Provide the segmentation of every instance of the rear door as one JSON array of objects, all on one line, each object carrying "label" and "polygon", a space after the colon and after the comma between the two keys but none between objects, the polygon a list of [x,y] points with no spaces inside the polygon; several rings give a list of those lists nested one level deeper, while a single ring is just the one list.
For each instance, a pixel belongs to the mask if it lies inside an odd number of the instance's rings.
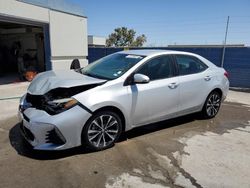
[{"label": "rear door", "polygon": [[190,55],[175,55],[175,58],[179,73],[179,81],[180,97],[179,112],[180,114],[184,114],[191,113],[191,112],[199,110],[205,101],[206,98],[209,92],[210,87],[208,87],[209,83],[210,82],[211,82],[212,77],[209,73],[208,68],[208,66],[202,62],[202,61],[195,57]]},{"label": "rear door", "polygon": [[146,84],[140,84],[130,85],[131,89],[133,101],[132,113],[133,125],[137,126],[140,125],[162,120],[176,113],[178,109],[179,97],[178,77],[175,76],[175,69],[172,56],[168,55],[164,55],[153,58],[140,67],[136,73],[138,73],[146,75],[150,78],[150,82]]}]

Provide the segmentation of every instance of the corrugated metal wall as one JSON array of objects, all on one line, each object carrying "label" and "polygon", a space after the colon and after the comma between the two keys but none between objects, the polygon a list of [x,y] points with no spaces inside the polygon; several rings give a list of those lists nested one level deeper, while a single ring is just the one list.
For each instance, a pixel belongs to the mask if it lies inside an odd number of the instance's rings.
[{"label": "corrugated metal wall", "polygon": [[[225,56],[224,67],[229,73],[230,77],[230,86],[233,87],[239,87],[250,88],[250,48],[248,47],[227,47],[226,50]],[[185,51],[195,53],[200,55],[206,58],[218,66],[220,66],[221,62],[222,52],[222,48],[206,48],[202,47],[200,48],[139,48],[142,49],[161,49],[172,50]],[[88,55],[89,53],[88,59],[90,63],[100,58],[118,51],[124,50],[124,48],[89,48]],[[136,49],[134,48],[129,48],[132,49]]]}]

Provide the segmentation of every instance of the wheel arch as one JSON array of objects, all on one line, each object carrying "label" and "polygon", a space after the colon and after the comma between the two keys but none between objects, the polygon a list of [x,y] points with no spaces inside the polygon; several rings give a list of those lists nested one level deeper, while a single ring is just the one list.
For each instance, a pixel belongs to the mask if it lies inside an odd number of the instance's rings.
[{"label": "wheel arch", "polygon": [[[124,115],[122,111],[118,108],[114,106],[105,106],[100,108],[99,108],[92,112],[92,116],[88,117],[90,118],[85,122],[87,123],[91,117],[95,114],[101,111],[111,111],[115,113],[121,118],[122,124],[122,131],[123,133],[126,129],[126,120]],[[83,129],[82,130],[83,132]]]},{"label": "wheel arch", "polygon": [[218,112],[220,107],[219,106],[218,110],[214,116],[210,117],[206,114],[205,115],[205,111],[204,113],[205,109],[206,103],[209,97],[213,92],[216,92],[220,95],[221,99],[223,95],[223,91],[219,88],[217,88],[217,87],[213,89],[207,96],[202,108],[201,113],[202,117],[206,119],[211,119],[209,118],[215,117]]},{"label": "wheel arch", "polygon": [[223,93],[222,89],[221,89],[217,87],[218,88],[215,88],[210,92],[208,96],[213,92],[215,91],[219,93],[222,98]]},{"label": "wheel arch", "polygon": [[125,128],[126,122],[125,117],[123,113],[119,108],[112,106],[104,106],[106,107],[102,107],[94,111],[93,114],[101,111],[111,111],[116,113],[121,118],[122,124],[122,132],[126,131],[125,130]]},{"label": "wheel arch", "polygon": [[106,106],[99,108],[92,112],[92,114],[88,119],[84,125],[81,132],[81,145],[85,144],[84,143],[84,132],[86,128],[85,128],[87,123],[90,122],[92,117],[98,113],[103,111],[107,111],[115,113],[120,117],[122,125],[122,129],[120,134],[125,131],[126,126],[125,123],[125,117],[121,110],[119,108],[112,106]]},{"label": "wheel arch", "polygon": [[222,89],[218,88],[220,87],[215,87],[217,88],[214,88],[209,92],[204,101],[201,107],[201,109],[202,111],[204,107],[207,99],[211,93],[215,91],[219,93],[222,98],[223,93]]}]

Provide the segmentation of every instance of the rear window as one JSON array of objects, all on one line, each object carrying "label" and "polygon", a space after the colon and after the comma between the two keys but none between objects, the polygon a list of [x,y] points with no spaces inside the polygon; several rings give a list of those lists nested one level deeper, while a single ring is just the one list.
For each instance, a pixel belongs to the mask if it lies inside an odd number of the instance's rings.
[{"label": "rear window", "polygon": [[202,72],[208,68],[208,66],[206,65],[198,59],[196,57],[184,55],[175,55],[179,71],[179,75],[184,75],[193,74],[197,73]]}]

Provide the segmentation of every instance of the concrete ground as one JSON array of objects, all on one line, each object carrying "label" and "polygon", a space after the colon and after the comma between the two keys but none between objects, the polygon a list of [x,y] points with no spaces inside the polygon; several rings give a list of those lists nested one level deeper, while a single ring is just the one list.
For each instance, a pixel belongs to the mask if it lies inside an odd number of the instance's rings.
[{"label": "concrete ground", "polygon": [[[195,115],[191,115],[135,129],[123,135],[121,139],[114,147],[104,151],[91,153],[81,148],[77,148],[59,152],[50,152],[34,151],[25,143],[20,135],[16,113],[18,104],[18,99],[14,99],[23,93],[27,87],[27,83],[22,83],[17,86],[0,86],[0,183],[1,187],[105,187],[109,188],[124,187],[148,187],[152,188],[171,187],[250,187],[250,93],[243,93],[230,91],[227,102],[224,102],[217,117],[210,120],[201,120]],[[12,99],[6,99],[10,97],[15,97]]]}]

